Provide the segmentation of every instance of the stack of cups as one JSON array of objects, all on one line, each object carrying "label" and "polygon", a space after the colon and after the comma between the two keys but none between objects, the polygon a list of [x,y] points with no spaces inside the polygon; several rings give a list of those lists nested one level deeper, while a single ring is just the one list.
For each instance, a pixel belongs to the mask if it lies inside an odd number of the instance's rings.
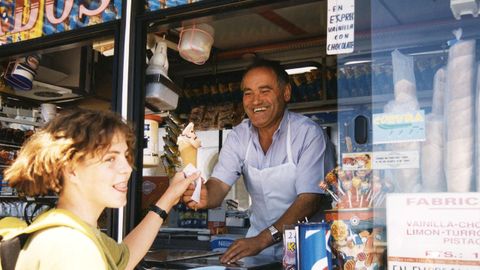
[{"label": "stack of cups", "polygon": [[158,131],[159,123],[162,120],[160,116],[151,114],[152,115],[145,115],[144,126],[144,140],[143,159],[143,163],[144,167],[154,167],[159,165],[159,140]]},{"label": "stack of cups", "polygon": [[47,103],[42,103],[40,109],[42,118],[45,123],[49,122],[50,121],[56,116],[57,112],[57,108],[55,104]]},{"label": "stack of cups", "polygon": [[458,40],[449,50],[447,68],[447,85],[445,95],[444,115],[445,121],[445,144],[446,150],[444,162],[444,166],[448,192],[471,192],[473,180],[475,178],[473,165],[474,163],[474,148],[475,117],[474,98],[476,54],[476,40]]},{"label": "stack of cups", "polygon": [[208,60],[210,53],[214,40],[214,28],[207,24],[193,24],[195,25],[185,27],[181,30],[179,43],[178,44],[178,48],[180,56],[186,60],[195,64],[200,65],[204,64]]},{"label": "stack of cups", "polygon": [[4,75],[5,80],[9,85],[15,89],[22,90],[31,90],[33,85],[33,81],[39,64],[40,56],[38,55],[31,55],[26,57],[17,59],[16,61],[11,61],[8,65],[6,71]]}]

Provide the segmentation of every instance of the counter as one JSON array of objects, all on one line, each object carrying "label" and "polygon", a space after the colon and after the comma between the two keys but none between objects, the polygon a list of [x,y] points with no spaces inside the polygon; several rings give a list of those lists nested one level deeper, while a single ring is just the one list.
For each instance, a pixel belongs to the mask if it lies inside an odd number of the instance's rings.
[{"label": "counter", "polygon": [[[187,269],[210,266],[216,269],[283,269],[280,261],[274,261],[271,257],[259,255],[243,258],[234,264],[224,265],[218,260],[224,251],[211,251],[211,237],[209,229],[177,228],[161,228],[150,250],[144,258],[144,269],[154,270],[181,269]],[[244,237],[248,228],[239,228],[229,227],[228,230],[233,236]]]},{"label": "counter", "polygon": [[220,263],[219,259],[222,253],[221,252],[217,252],[198,250],[168,250],[162,249],[148,252],[144,259],[146,266],[153,270],[180,269],[189,269],[209,266],[216,269],[227,269],[244,270],[263,269],[267,270],[269,269],[273,270],[282,269],[281,262],[272,260],[272,258],[260,255],[243,258],[236,263],[227,265]]}]

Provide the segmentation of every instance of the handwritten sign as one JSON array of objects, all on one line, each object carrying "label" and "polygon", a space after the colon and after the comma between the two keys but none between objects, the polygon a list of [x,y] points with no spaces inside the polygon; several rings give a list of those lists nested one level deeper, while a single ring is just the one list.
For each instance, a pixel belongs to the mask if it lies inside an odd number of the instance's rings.
[{"label": "handwritten sign", "polygon": [[460,270],[473,269],[480,269],[480,193],[418,193],[416,194],[388,194],[387,199],[387,208],[388,270],[450,269]]},{"label": "handwritten sign", "polygon": [[392,143],[404,142],[425,141],[425,114],[423,110],[416,111],[401,113],[388,113],[372,114],[372,120],[373,144]]},{"label": "handwritten sign", "polygon": [[354,51],[354,17],[355,13],[354,0],[328,0],[327,25],[327,43],[326,50],[328,55],[350,53]]}]

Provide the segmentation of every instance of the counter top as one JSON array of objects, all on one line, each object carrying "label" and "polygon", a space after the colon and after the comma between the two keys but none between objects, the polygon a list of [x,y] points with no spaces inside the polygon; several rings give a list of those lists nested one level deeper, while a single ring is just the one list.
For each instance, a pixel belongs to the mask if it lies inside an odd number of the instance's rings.
[{"label": "counter top", "polygon": [[233,264],[224,264],[220,263],[219,259],[222,253],[218,252],[197,250],[168,250],[160,249],[162,250],[149,251],[144,260],[147,265],[151,267],[152,270],[157,269],[188,269],[204,267],[210,267],[216,269],[233,269],[237,270],[264,269],[266,270],[271,269],[273,270],[282,269],[281,261],[273,261],[270,257],[259,255],[244,258]]}]

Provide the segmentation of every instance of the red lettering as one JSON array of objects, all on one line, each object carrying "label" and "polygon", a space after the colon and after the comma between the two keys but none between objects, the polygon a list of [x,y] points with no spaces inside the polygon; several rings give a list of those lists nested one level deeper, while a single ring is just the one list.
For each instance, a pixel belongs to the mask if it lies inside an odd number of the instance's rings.
[{"label": "red lettering", "polygon": [[93,16],[97,15],[101,13],[107,8],[110,1],[111,0],[102,0],[101,4],[98,8],[94,10],[90,10],[83,5],[83,4],[79,6],[79,18],[82,18],[84,14],[85,15],[89,16]]},{"label": "red lettering", "polygon": [[72,9],[74,2],[74,0],[65,0],[63,12],[59,18],[56,17],[54,11],[55,7],[54,6],[54,0],[46,0],[45,6],[45,10],[46,16],[49,22],[53,24],[58,24],[63,22],[69,15]]},{"label": "red lettering", "polygon": [[432,205],[441,205],[442,203],[442,199],[440,198],[432,198]]},{"label": "red lettering", "polygon": [[23,10],[25,6],[25,1],[23,0],[17,0],[16,3],[15,11],[14,16],[14,27],[12,31],[12,33],[22,32],[23,31],[27,31],[33,28],[38,18],[39,12],[39,1],[41,0],[31,0],[30,9],[30,13],[28,17],[28,21],[24,26],[22,22],[23,18]]},{"label": "red lettering", "polygon": [[411,197],[407,198],[407,205],[410,205],[415,204],[416,200],[415,198],[409,198]]},{"label": "red lettering", "polygon": [[478,205],[479,203],[477,198],[469,197],[471,198],[466,198],[466,200],[465,201],[467,205]]},{"label": "red lettering", "polygon": [[445,198],[445,205],[457,205],[456,200],[456,198]]},{"label": "red lettering", "polygon": [[453,206],[457,206],[466,205],[475,206],[480,205],[480,201],[478,198],[474,197],[461,198],[451,197],[444,198],[440,197],[436,198],[435,197],[431,198],[407,198],[406,201],[407,205],[416,205],[418,206],[423,205],[427,206],[431,205],[440,206],[438,205]]},{"label": "red lettering", "polygon": [[423,198],[420,198],[417,203],[417,205],[430,205],[427,199]]},{"label": "red lettering", "polygon": [[[15,0],[15,9],[13,13],[14,20],[13,23],[13,28],[10,33],[17,33],[31,30],[35,25],[39,17],[40,9],[40,0],[30,0],[30,12],[28,15],[24,14],[26,0]],[[46,20],[55,25],[62,23],[70,16],[74,4],[74,0],[65,0],[63,9],[61,14],[57,17],[55,13],[56,8],[55,5],[55,0],[45,0],[45,14]],[[86,16],[96,16],[105,11],[111,0],[102,0],[98,8],[92,10],[87,8],[84,4],[79,4],[79,18]],[[9,21],[0,20],[0,36],[2,36],[9,33]],[[27,22],[24,25],[23,22]]]}]

